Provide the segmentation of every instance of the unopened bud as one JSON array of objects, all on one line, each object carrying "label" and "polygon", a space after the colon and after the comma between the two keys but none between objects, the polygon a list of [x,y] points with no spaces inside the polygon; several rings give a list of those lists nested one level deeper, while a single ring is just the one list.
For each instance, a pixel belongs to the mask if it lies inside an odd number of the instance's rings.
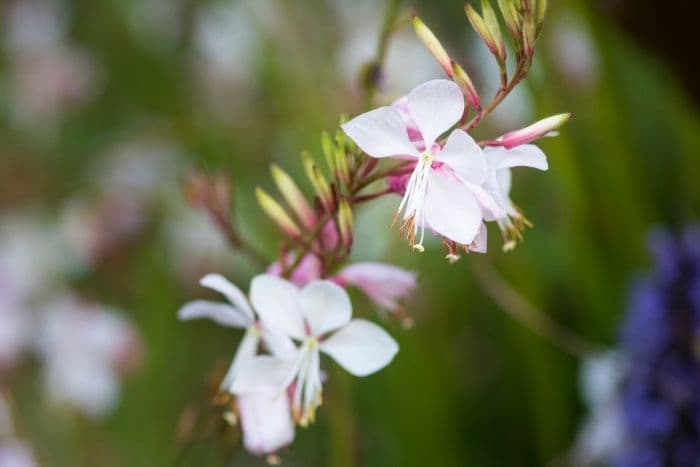
[{"label": "unopened bud", "polygon": [[538,34],[541,29],[544,23],[546,15],[548,4],[548,0],[538,0],[537,11],[537,22],[538,22],[537,26]]},{"label": "unopened bud", "polygon": [[299,187],[289,175],[276,165],[272,164],[271,169],[272,177],[278,189],[289,206],[294,212],[303,225],[308,228],[313,227],[316,221],[315,213],[307,201]]},{"label": "unopened bud", "polygon": [[337,170],[337,176],[343,184],[348,185],[350,182],[350,174],[347,154],[345,146],[345,134],[341,131],[336,132],[335,158],[335,162]]},{"label": "unopened bud", "polygon": [[283,233],[292,237],[300,237],[300,231],[296,224],[282,207],[281,205],[265,192],[265,191],[258,187],[256,190],[256,197],[261,207],[274,223],[281,229]]},{"label": "unopened bud", "polygon": [[536,28],[534,20],[532,14],[527,14],[524,16],[522,30],[523,50],[526,56],[531,57],[534,55],[534,51],[536,39]]},{"label": "unopened bud", "polygon": [[517,40],[519,41],[521,36],[520,25],[520,17],[513,0],[498,0],[498,5],[510,34]]},{"label": "unopened bud", "polygon": [[472,26],[486,44],[493,55],[500,59],[500,47],[497,39],[493,35],[488,24],[486,22],[468,2],[464,8],[468,19]]},{"label": "unopened bud", "polygon": [[452,77],[451,59],[439,41],[429,28],[417,16],[413,16],[412,21],[416,34],[440,65],[448,76]]},{"label": "unopened bud", "polygon": [[351,246],[353,239],[353,217],[352,210],[347,200],[344,199],[339,202],[338,209],[338,227],[342,243],[347,247]]},{"label": "unopened bud", "polygon": [[336,167],[334,146],[330,136],[327,132],[323,132],[321,140],[322,146],[322,150],[328,166],[331,173],[336,173]]},{"label": "unopened bud", "polygon": [[506,134],[497,139],[493,145],[503,146],[508,149],[525,144],[540,138],[556,130],[568,121],[572,116],[569,112],[548,117],[526,127]]},{"label": "unopened bud", "polygon": [[460,88],[465,96],[469,105],[478,110],[481,108],[480,99],[471,79],[464,69],[460,65],[453,61],[451,64],[453,71],[453,79]]},{"label": "unopened bud", "polygon": [[302,152],[302,160],[307,176],[312,184],[319,199],[327,211],[332,211],[334,203],[333,196],[330,186],[324,177],[308,152]]},{"label": "unopened bud", "polygon": [[496,56],[499,62],[504,62],[506,58],[506,50],[504,41],[500,29],[495,11],[488,0],[482,0],[482,11],[484,22],[486,23],[489,33],[495,44],[496,48]]}]

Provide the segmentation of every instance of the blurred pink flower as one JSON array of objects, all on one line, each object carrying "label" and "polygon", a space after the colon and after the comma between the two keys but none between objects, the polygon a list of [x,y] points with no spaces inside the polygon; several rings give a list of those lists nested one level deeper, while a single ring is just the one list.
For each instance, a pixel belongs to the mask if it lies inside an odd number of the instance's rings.
[{"label": "blurred pink flower", "polygon": [[407,298],[414,291],[416,284],[416,273],[386,264],[373,262],[353,263],[342,269],[330,279],[344,287],[351,286],[357,287],[378,305],[390,311],[397,311],[400,307],[398,301]]}]

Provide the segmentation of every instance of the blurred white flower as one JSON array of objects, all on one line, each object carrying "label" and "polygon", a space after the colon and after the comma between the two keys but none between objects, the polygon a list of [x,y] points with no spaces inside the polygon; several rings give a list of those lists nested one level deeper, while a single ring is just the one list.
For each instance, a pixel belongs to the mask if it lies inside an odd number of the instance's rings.
[{"label": "blurred white flower", "polygon": [[12,296],[11,292],[0,290],[0,373],[4,369],[15,365],[24,351],[28,349],[31,343],[32,333],[32,316],[29,311],[25,306]]},{"label": "blurred white flower", "polygon": [[48,303],[44,308],[36,345],[42,357],[45,387],[48,397],[53,403],[69,405],[81,411],[89,417],[98,418],[107,414],[117,405],[120,391],[120,377],[133,369],[139,364],[142,353],[142,344],[134,327],[123,315],[103,305],[86,303],[73,296],[62,296]]},{"label": "blurred white flower", "polygon": [[0,467],[35,467],[37,464],[30,447],[25,443],[15,437],[11,411],[8,403],[1,393],[0,395]]},{"label": "blurred white flower", "polygon": [[[384,15],[385,3],[367,0],[349,2],[342,0],[336,0],[334,5],[341,23],[341,31],[342,36],[337,58],[342,76],[346,78],[348,86],[357,87],[359,83],[358,78],[362,67],[375,58],[382,19]],[[380,78],[380,90],[390,97],[400,96],[421,83],[444,75],[441,68],[415,35],[411,28],[407,27],[397,31],[392,35],[383,69],[383,74]]]},{"label": "blurred white flower", "polygon": [[0,221],[0,294],[11,297],[10,303],[25,303],[34,294],[54,286],[56,279],[62,274],[71,270],[74,266],[62,240],[50,220],[38,213],[28,211],[22,213],[18,212],[4,215]]},{"label": "blurred white flower", "polygon": [[35,459],[31,449],[26,443],[15,439],[5,440],[0,439],[0,467],[35,467],[38,465]]},{"label": "blurred white flower", "polygon": [[5,18],[5,47],[10,54],[25,54],[45,50],[50,48],[61,42],[65,33],[67,26],[68,13],[64,7],[64,2],[53,0],[18,0],[9,3]]},{"label": "blurred white flower", "polygon": [[575,86],[580,90],[588,90],[596,86],[600,78],[600,57],[593,38],[583,19],[572,12],[567,12],[556,19],[551,29],[547,35],[549,48],[554,64],[559,72],[568,80],[569,84]]},{"label": "blurred white flower", "polygon": [[585,359],[582,364],[580,372],[580,391],[589,410],[589,416],[585,421],[578,435],[572,454],[575,465],[590,466],[604,464],[612,459],[616,453],[620,452],[625,442],[625,432],[618,392],[626,371],[626,363],[623,355],[615,351],[608,352]]},{"label": "blurred white flower", "polygon": [[229,271],[234,261],[234,254],[222,234],[205,212],[185,206],[180,206],[170,214],[165,224],[163,232],[169,260],[173,268],[184,283],[191,283],[210,270]]}]

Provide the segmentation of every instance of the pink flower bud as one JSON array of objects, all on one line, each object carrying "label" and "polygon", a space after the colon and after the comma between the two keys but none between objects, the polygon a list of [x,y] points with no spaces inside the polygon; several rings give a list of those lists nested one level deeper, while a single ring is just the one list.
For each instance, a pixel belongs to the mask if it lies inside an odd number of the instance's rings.
[{"label": "pink flower bud", "polygon": [[572,115],[569,113],[563,113],[543,119],[529,126],[506,134],[494,141],[487,143],[490,146],[502,146],[508,149],[528,143],[547,135],[560,127],[570,119]]},{"label": "pink flower bud", "polygon": [[[292,271],[289,280],[297,286],[302,287],[312,281],[320,278],[322,265],[318,257],[309,253],[301,261],[294,271]],[[270,264],[266,273],[278,276],[282,276],[282,267],[279,261]],[[286,267],[290,267],[295,259],[294,253],[290,253],[285,256]]]}]

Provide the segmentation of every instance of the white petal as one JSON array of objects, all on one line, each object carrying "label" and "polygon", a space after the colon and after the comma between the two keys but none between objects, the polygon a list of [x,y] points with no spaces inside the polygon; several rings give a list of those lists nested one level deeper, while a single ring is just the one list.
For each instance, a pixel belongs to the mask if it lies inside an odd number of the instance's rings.
[{"label": "white petal", "polygon": [[242,362],[239,368],[231,386],[231,392],[237,395],[258,394],[265,394],[274,395],[281,394],[286,388],[291,381],[298,366],[298,359],[292,360],[283,360],[267,355],[259,355],[246,360]]},{"label": "white petal", "polygon": [[222,381],[220,386],[222,390],[229,391],[233,382],[235,379],[243,363],[256,355],[258,346],[260,339],[259,334],[253,329],[248,329],[244,336],[240,342],[230,367]]},{"label": "white petal", "polygon": [[332,330],[337,329],[350,321],[352,313],[352,306],[350,300],[346,291],[335,283],[328,281],[314,281],[305,287],[301,293],[301,309],[314,336],[320,336],[325,333]]},{"label": "white petal", "polygon": [[500,169],[519,166],[535,168],[541,170],[548,170],[548,165],[546,156],[540,148],[534,145],[528,144],[513,148],[509,150],[501,147],[497,148],[494,147],[485,149],[485,155],[490,166],[496,169]]},{"label": "white petal", "polygon": [[286,394],[272,395],[252,395],[240,396],[237,401],[241,422],[244,446],[249,452],[259,455],[270,454],[291,443],[295,435],[295,428],[291,418],[289,405]]},{"label": "white petal", "polygon": [[250,320],[241,311],[226,303],[222,303],[203,300],[196,300],[183,305],[178,312],[178,316],[180,320],[188,320],[204,318],[208,318],[220,325],[235,328],[245,328],[250,324]]},{"label": "white petal", "polygon": [[274,356],[280,359],[285,360],[293,359],[296,355],[296,347],[291,339],[287,335],[276,333],[266,329],[262,329],[262,339],[267,349]]},{"label": "white petal", "polygon": [[288,281],[272,275],[264,274],[257,276],[252,280],[250,292],[251,302],[259,316],[264,327],[269,328],[272,332],[279,333],[301,340],[305,336],[303,317],[300,311],[299,304],[300,291],[297,287]]},{"label": "white petal", "polygon": [[468,245],[474,240],[482,220],[482,211],[472,192],[467,186],[455,179],[443,176],[433,170],[425,199],[425,214],[428,225],[436,232],[442,236],[461,244]]},{"label": "white petal", "polygon": [[507,197],[509,196],[511,188],[512,180],[512,176],[510,168],[503,168],[495,171],[495,175],[498,186],[500,193]]},{"label": "white petal", "polygon": [[412,117],[422,134],[426,149],[430,148],[437,138],[459,121],[464,111],[464,97],[458,86],[452,81],[441,79],[429,81],[413,89],[408,96],[408,109]]},{"label": "white petal", "polygon": [[503,197],[499,196],[495,193],[488,191],[480,186],[470,183],[465,184],[471,191],[481,209],[484,220],[491,221],[502,218],[506,215],[506,209],[511,203],[505,198],[507,204],[501,204]]},{"label": "white petal", "polygon": [[414,145],[410,142],[405,124],[399,113],[391,107],[381,107],[355,117],[341,126],[344,131],[364,152],[373,157],[382,157],[404,155],[418,156],[418,152]]},{"label": "white petal", "polygon": [[483,183],[486,179],[488,174],[486,161],[481,147],[476,143],[472,137],[462,130],[459,129],[452,132],[449,136],[442,150],[434,159],[448,165],[464,180],[479,185]]},{"label": "white petal", "polygon": [[478,253],[487,253],[487,229],[486,225],[482,222],[478,233],[469,249],[471,251]]},{"label": "white petal", "polygon": [[201,279],[200,283],[202,286],[210,288],[222,294],[237,308],[247,315],[252,323],[254,316],[247,299],[245,295],[238,287],[222,276],[218,274],[208,274]]},{"label": "white petal", "polygon": [[360,319],[355,319],[320,344],[320,349],[331,357],[353,375],[358,376],[366,376],[379,370],[390,363],[398,351],[398,344],[388,333],[374,323]]}]

